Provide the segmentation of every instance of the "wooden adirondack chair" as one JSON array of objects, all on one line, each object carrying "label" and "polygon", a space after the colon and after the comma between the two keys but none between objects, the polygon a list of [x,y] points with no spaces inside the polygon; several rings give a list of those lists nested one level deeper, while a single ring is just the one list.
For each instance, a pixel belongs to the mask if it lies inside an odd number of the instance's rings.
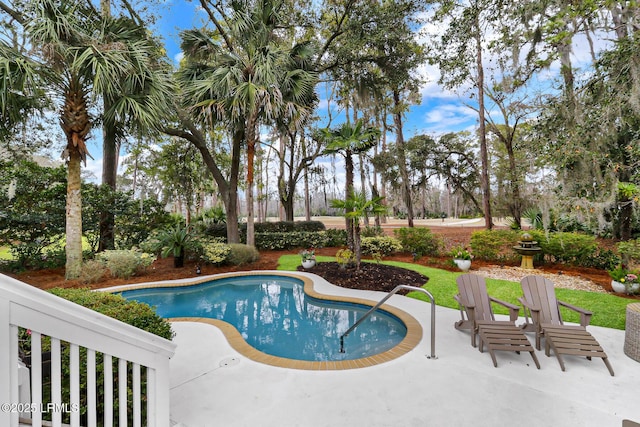
[{"label": "wooden adirondack chair", "polygon": [[[518,317],[520,307],[516,305],[494,298],[488,295],[486,288],[486,283],[484,277],[473,274],[464,274],[459,276],[456,280],[458,287],[460,293],[453,298],[458,302],[462,319],[454,324],[455,328],[459,330],[471,330],[471,344],[476,348],[476,336],[478,333],[478,327],[483,323],[488,323],[510,325],[515,325],[515,321]],[[510,315],[510,321],[496,321],[491,304],[493,302],[497,303],[509,309]]]},{"label": "wooden adirondack chair", "polygon": [[[597,341],[586,329],[592,316],[592,312],[556,299],[553,282],[543,277],[534,275],[524,277],[521,281],[524,297],[518,299],[524,308],[526,322],[522,327],[523,331],[532,330],[536,333],[536,347],[539,351],[541,337],[545,336],[545,354],[550,357],[550,350],[553,349],[562,371],[566,371],[562,355],[583,356],[590,360],[594,357],[602,358],[610,374],[614,377],[614,372],[603,349]],[[560,305],[580,314],[580,325],[564,325],[561,315]],[[528,322],[530,315],[532,323]]]},{"label": "wooden adirondack chair", "polygon": [[540,351],[540,340],[544,332],[542,326],[543,324],[556,325],[564,325],[559,307],[563,306],[580,314],[580,326],[586,329],[592,316],[592,312],[586,310],[572,305],[562,301],[557,300],[555,293],[553,282],[541,276],[531,275],[521,279],[521,285],[524,296],[517,300],[523,305],[526,323],[522,326],[525,331],[534,331],[536,335],[536,348]]}]

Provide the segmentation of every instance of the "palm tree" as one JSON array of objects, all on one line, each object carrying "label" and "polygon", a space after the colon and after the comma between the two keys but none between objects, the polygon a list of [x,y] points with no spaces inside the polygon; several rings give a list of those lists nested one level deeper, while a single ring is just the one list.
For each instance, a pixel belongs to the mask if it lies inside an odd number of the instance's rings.
[{"label": "palm tree", "polygon": [[360,227],[360,220],[369,215],[382,215],[386,214],[387,208],[383,201],[384,197],[374,197],[368,201],[364,192],[355,192],[344,200],[334,199],[331,203],[332,207],[344,211],[346,220],[350,223],[354,231],[353,248],[356,258],[356,263],[358,270],[360,267],[362,252],[361,248]]},{"label": "palm tree", "polygon": [[[339,128],[333,130],[327,129],[322,129],[322,137],[327,144],[323,154],[340,154],[344,156],[345,160],[346,181],[345,186],[345,200],[349,200],[353,197],[354,177],[354,170],[353,155],[364,152],[377,145],[381,133],[379,129],[371,127],[364,128],[363,121],[359,119],[356,124],[352,125],[348,122],[343,123]],[[353,246],[355,236],[352,222],[347,219],[346,224],[348,234],[349,246]]]},{"label": "palm tree", "polygon": [[[208,32],[197,30],[187,31],[182,34],[182,47],[188,62],[178,75],[185,95],[186,107],[197,112],[209,122],[214,120],[226,123],[234,136],[234,150],[244,143],[247,155],[247,244],[254,245],[253,182],[255,150],[259,140],[259,125],[285,120],[299,127],[311,116],[316,99],[315,90],[318,75],[310,70],[310,57],[312,53],[308,44],[289,45],[277,35],[278,29],[283,20],[282,14],[284,2],[280,0],[264,0],[253,4],[249,2],[233,2],[230,15],[219,9],[224,21],[218,21],[212,13],[210,17],[215,23],[217,33],[212,36]],[[227,211],[228,218],[232,219],[232,213]]]},{"label": "palm tree", "polygon": [[[101,97],[116,99],[104,113],[104,119],[130,124],[134,121],[149,126],[157,122],[164,108],[164,100],[170,96],[169,81],[148,62],[149,53],[157,49],[157,45],[148,38],[144,29],[125,18],[104,18],[90,5],[67,2],[55,2],[51,0],[37,0],[29,11],[25,26],[25,33],[37,53],[31,59],[36,66],[21,70],[25,76],[34,76],[24,79],[23,89],[36,83],[35,76],[46,79],[49,92],[63,101],[60,110],[60,124],[67,141],[63,156],[67,161],[66,278],[78,278],[82,265],[81,165],[89,154],[86,142],[93,125],[89,108]],[[40,73],[38,69],[48,68],[48,73]]]}]

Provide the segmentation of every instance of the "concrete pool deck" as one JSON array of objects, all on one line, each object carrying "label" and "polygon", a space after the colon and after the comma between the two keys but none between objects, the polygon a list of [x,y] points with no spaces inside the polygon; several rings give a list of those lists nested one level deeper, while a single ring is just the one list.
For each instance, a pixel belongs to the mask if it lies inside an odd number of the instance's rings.
[{"label": "concrete pool deck", "polygon": [[[394,360],[366,368],[337,371],[316,371],[289,369],[265,365],[248,359],[233,349],[219,329],[211,325],[194,322],[173,323],[177,351],[171,362],[171,418],[174,425],[186,427],[232,426],[368,426],[492,426],[507,425],[530,426],[621,426],[624,419],[640,422],[640,364],[623,354],[624,331],[592,326],[587,328],[605,349],[616,375],[612,378],[601,359],[565,357],[566,372],[562,372],[556,358],[537,351],[542,369],[537,370],[528,353],[497,352],[498,368],[494,367],[488,352],[481,353],[470,345],[469,334],[455,330],[452,324],[460,318],[458,310],[436,307],[436,359],[430,359],[430,303],[395,295],[388,303],[412,314],[423,326],[423,338],[412,351]],[[350,290],[334,286],[315,275],[298,273],[314,279],[316,291],[325,294],[368,299],[375,303],[384,297],[385,293]]]}]

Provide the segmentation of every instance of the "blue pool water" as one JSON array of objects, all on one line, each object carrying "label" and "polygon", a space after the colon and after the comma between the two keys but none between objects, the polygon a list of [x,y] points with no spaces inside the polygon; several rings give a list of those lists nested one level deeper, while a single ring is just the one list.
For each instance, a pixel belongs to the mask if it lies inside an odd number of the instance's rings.
[{"label": "blue pool water", "polygon": [[166,318],[179,317],[204,317],[222,320],[236,327],[248,344],[263,352],[274,356],[307,361],[332,361],[357,359],[386,351],[401,342],[407,332],[405,325],[394,316],[382,310],[377,310],[345,338],[345,353],[340,353],[339,337],[369,310],[368,306],[316,299],[305,294],[303,282],[299,279],[283,276],[263,275],[225,278],[191,286],[141,289],[121,292],[125,298],[142,302],[156,307],[159,315]]}]

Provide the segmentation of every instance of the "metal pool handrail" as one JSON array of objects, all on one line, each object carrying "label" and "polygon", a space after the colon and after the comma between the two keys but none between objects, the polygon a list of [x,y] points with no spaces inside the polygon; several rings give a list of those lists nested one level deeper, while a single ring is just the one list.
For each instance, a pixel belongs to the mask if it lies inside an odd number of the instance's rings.
[{"label": "metal pool handrail", "polygon": [[406,285],[399,285],[392,290],[392,291],[373,307],[368,311],[345,332],[340,338],[340,352],[344,354],[344,338],[348,335],[370,315],[386,302],[389,299],[395,294],[402,289],[415,291],[425,293],[429,298],[431,302],[431,355],[427,358],[436,359],[435,350],[435,300],[432,294],[423,288]]}]

